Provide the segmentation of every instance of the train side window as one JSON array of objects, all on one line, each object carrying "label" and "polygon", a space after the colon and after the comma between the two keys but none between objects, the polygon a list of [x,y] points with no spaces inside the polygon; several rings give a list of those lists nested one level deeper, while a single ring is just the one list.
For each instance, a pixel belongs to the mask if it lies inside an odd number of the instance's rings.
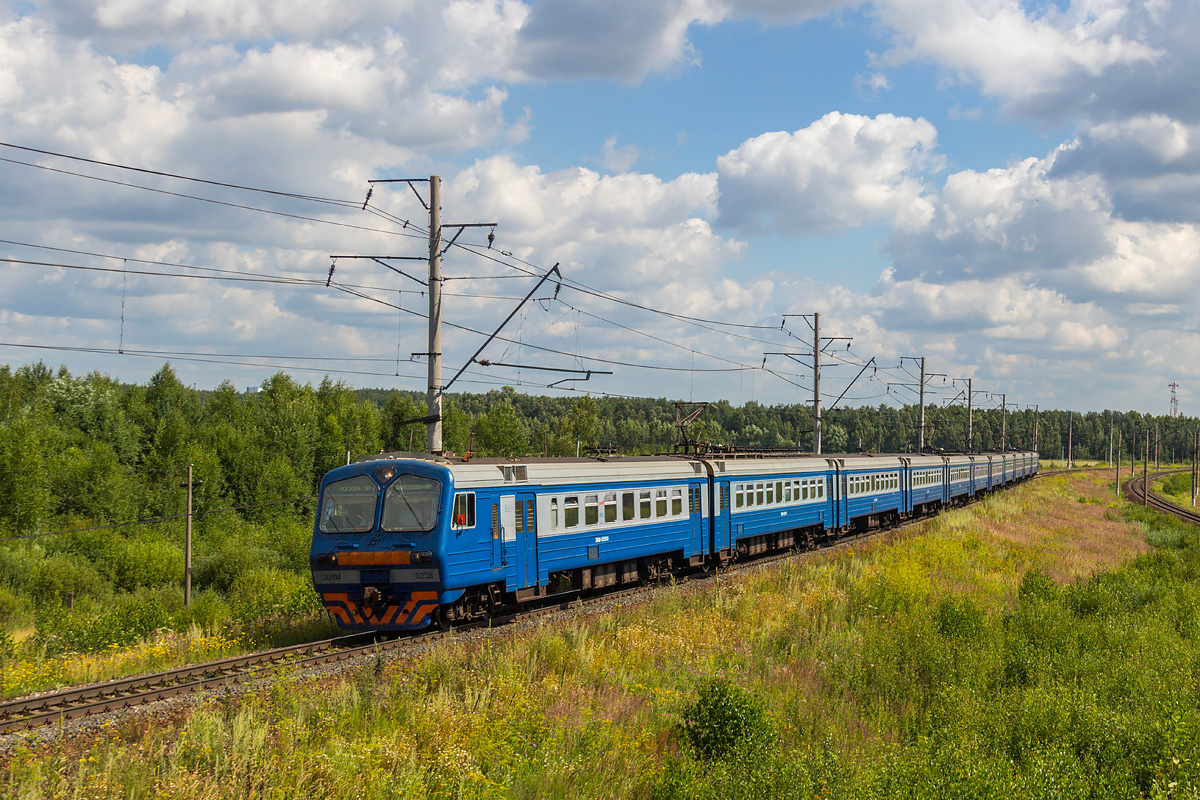
[{"label": "train side window", "polygon": [[622,494],[622,521],[631,521],[635,519],[635,494],[632,492],[626,492]]},{"label": "train side window", "polygon": [[597,495],[590,495],[585,497],[585,525],[590,526],[597,525],[599,520],[599,504]]},{"label": "train side window", "polygon": [[764,497],[764,483],[758,483],[756,487],[756,505],[760,506],[765,504]]},{"label": "train side window", "polygon": [[574,528],[579,525],[579,507],[578,496],[570,496],[564,498],[564,522],[567,529]]},{"label": "train side window", "polygon": [[643,491],[639,493],[639,518],[644,520],[652,518],[652,504],[650,491]]},{"label": "train side window", "polygon": [[682,489],[671,489],[671,516],[683,516],[683,510]]},{"label": "train side window", "polygon": [[818,498],[823,498],[825,495],[825,481],[818,479],[818,482],[816,486]]},{"label": "train side window", "polygon": [[452,529],[458,530],[474,528],[476,523],[476,500],[474,491],[455,494],[451,525]]},{"label": "train side window", "polygon": [[810,488],[806,480],[801,489],[801,499],[805,501],[810,500]]},{"label": "train side window", "polygon": [[792,500],[792,481],[784,482],[783,489],[783,498],[782,498],[785,503],[790,503]]},{"label": "train side window", "polygon": [[755,505],[755,492],[753,484],[748,484],[745,491],[746,501],[746,507],[752,507]]},{"label": "train side window", "polygon": [[774,503],[774,484],[767,482],[765,490],[765,502],[768,506]]},{"label": "train side window", "polygon": [[739,509],[743,508],[745,495],[743,486],[740,484],[736,486],[735,497],[735,507]]},{"label": "train side window", "polygon": [[618,506],[616,493],[606,493],[604,499],[604,518],[606,523],[612,523],[617,521],[617,516]]},{"label": "train side window", "polygon": [[667,517],[667,492],[664,488],[655,491],[655,517],[661,519]]},{"label": "train side window", "polygon": [[775,492],[776,502],[782,502],[784,499],[783,482],[777,481],[775,485]]},{"label": "train side window", "polygon": [[516,501],[515,520],[515,532],[520,533],[524,532],[524,524],[525,520],[524,513],[524,501],[518,500]]},{"label": "train side window", "polygon": [[558,499],[553,497],[550,501],[550,530],[557,530],[559,527],[559,512]]}]

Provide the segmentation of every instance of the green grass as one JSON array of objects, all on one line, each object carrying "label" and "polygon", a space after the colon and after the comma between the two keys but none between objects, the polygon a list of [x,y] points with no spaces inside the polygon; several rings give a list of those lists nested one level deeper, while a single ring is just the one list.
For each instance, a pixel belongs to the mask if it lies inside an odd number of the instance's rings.
[{"label": "green grass", "polygon": [[[698,797],[727,798],[1200,797],[1200,547],[1195,530],[1114,500],[1102,476],[1044,480],[940,517],[917,531],[744,577],[725,577],[701,590],[673,587],[646,605],[468,645],[454,640],[417,661],[372,662],[347,679],[310,682],[288,675],[238,701],[220,699],[173,724],[129,721],[94,740],[22,750],[7,762],[6,787],[13,797]],[[1131,561],[1146,539],[1157,549]],[[1089,549],[1099,538],[1108,543],[1104,553]],[[1064,584],[1049,575],[1077,575]]]}]

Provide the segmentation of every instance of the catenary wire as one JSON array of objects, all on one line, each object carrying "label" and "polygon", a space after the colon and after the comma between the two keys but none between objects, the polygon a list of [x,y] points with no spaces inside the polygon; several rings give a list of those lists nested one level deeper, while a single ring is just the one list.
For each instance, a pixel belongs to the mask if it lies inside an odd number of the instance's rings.
[{"label": "catenary wire", "polygon": [[4,162],[115,185],[176,197],[244,210],[287,218],[368,232],[408,238],[425,238],[416,233],[410,234],[403,230],[399,231],[374,228],[284,212],[193,195],[149,187],[123,181],[98,177],[56,168],[0,157],[0,162]]}]

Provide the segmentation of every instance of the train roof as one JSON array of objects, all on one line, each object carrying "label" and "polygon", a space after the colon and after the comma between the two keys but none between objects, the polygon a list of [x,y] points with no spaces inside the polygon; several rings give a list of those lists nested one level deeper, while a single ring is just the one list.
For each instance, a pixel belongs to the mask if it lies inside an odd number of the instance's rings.
[{"label": "train roof", "polygon": [[640,456],[605,459],[564,457],[515,459],[507,458],[475,458],[445,457],[414,453],[383,453],[359,461],[388,460],[419,460],[444,466],[453,473],[456,486],[462,488],[481,488],[495,486],[550,485],[619,480],[686,480],[705,471],[704,465],[698,459],[675,456]]},{"label": "train roof", "polygon": [[442,466],[453,472],[456,487],[471,488],[530,485],[556,485],[619,480],[686,480],[706,473],[705,461],[711,465],[716,476],[777,475],[825,471],[835,464],[843,469],[856,470],[900,469],[906,463],[916,468],[936,467],[947,463],[959,464],[1032,454],[1014,452],[948,456],[925,454],[730,454],[599,457],[469,458],[408,452],[386,452],[360,459],[356,463],[386,460],[414,460]]}]

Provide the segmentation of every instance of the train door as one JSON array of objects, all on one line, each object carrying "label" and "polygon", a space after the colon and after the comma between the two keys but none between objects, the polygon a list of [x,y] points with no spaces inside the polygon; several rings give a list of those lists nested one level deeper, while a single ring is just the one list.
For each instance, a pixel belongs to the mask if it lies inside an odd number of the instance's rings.
[{"label": "train door", "polygon": [[534,493],[522,493],[515,496],[514,526],[516,575],[514,580],[518,589],[537,585],[538,580],[536,512],[536,499]]},{"label": "train door", "polygon": [[709,492],[706,483],[692,482],[689,488],[689,517],[692,531],[693,547],[692,555],[700,555],[705,554],[708,535],[709,505]]},{"label": "train door", "polygon": [[492,504],[492,572],[497,572],[504,568],[504,525],[500,511],[504,503],[503,498]]},{"label": "train door", "polygon": [[711,545],[713,554],[731,548],[732,499],[732,485],[728,479],[719,479],[714,482],[714,503],[712,515],[713,523],[713,537]]},{"label": "train door", "polygon": [[[499,501],[499,512],[500,534],[498,541],[494,536],[493,545],[499,548],[499,565],[506,568],[509,564],[509,555],[511,546],[516,540],[515,530],[516,524],[516,495],[502,495]],[[508,576],[508,589],[512,590],[514,586],[513,576],[510,572]],[[494,567],[496,557],[494,551]]]},{"label": "train door", "polygon": [[845,463],[836,459],[826,459],[830,469],[826,475],[828,500],[831,512],[828,517],[827,530],[837,530],[847,524],[847,517],[843,507],[846,490],[845,477],[841,474]]}]

